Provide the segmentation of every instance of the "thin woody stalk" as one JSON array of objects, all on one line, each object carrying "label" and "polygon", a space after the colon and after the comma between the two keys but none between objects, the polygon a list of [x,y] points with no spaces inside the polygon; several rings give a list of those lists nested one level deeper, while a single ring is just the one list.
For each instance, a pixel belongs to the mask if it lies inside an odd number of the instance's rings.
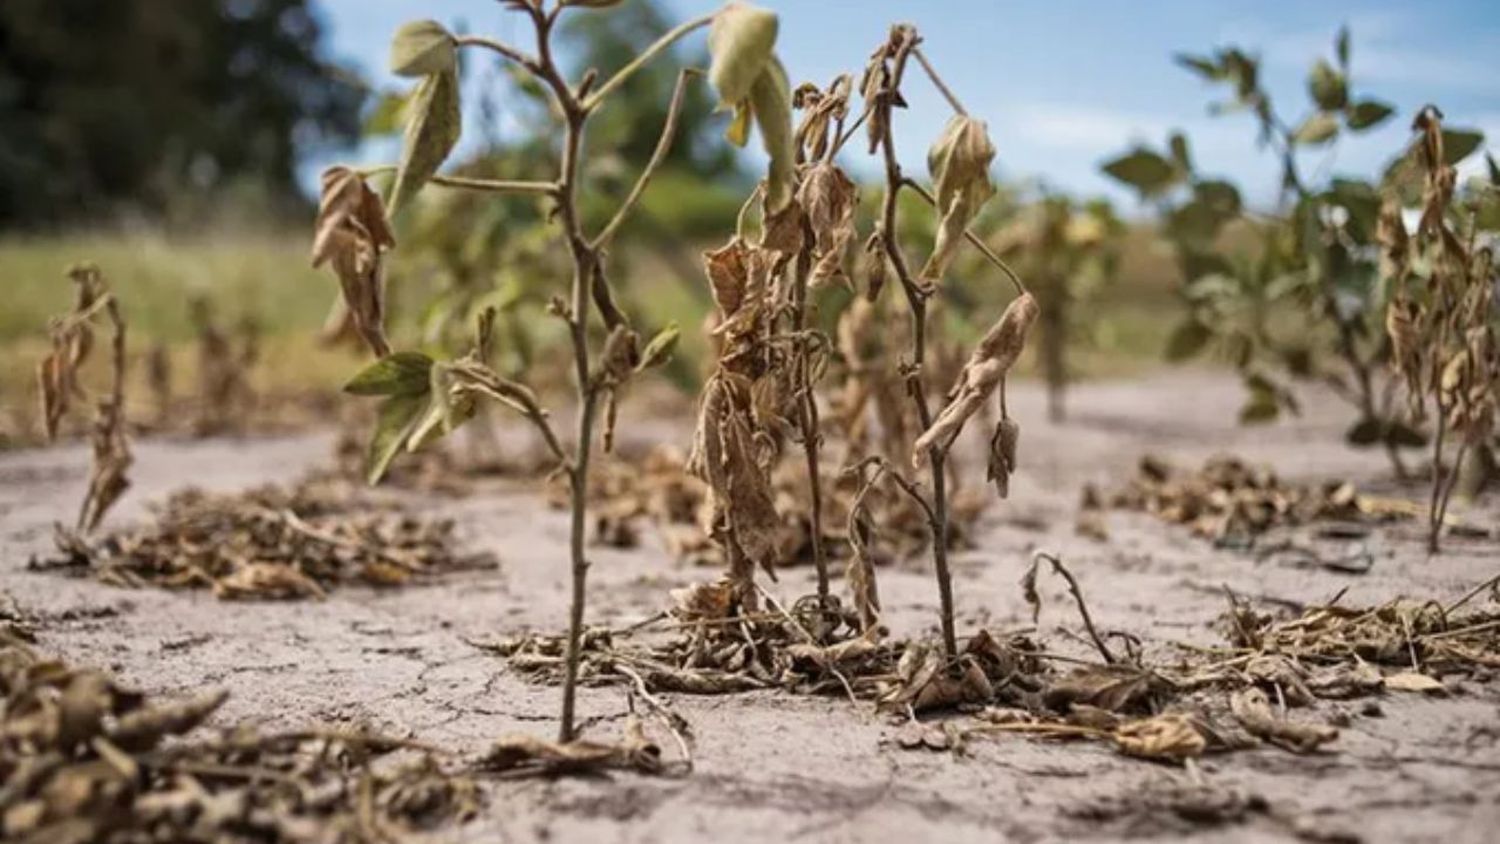
[{"label": "thin woody stalk", "polygon": [[[799,395],[799,410],[798,419],[807,466],[810,502],[810,539],[817,579],[817,593],[821,606],[826,606],[829,598],[830,585],[822,533],[823,514],[819,452],[821,441],[817,406],[812,387],[810,356],[802,350],[796,356],[796,382]],[[796,257],[793,290],[793,332],[799,344],[804,343],[804,332],[806,328],[807,292],[812,261],[812,238],[810,232],[804,230],[804,245]]]},{"label": "thin woody stalk", "polygon": [[[908,393],[914,403],[922,430],[931,428],[933,419],[928,403],[922,369],[926,359],[926,291],[913,277],[898,241],[898,199],[900,190],[906,182],[895,152],[891,120],[885,119],[878,141],[883,155],[885,176],[885,190],[882,200],[880,230],[883,249],[897,275],[910,307],[912,328],[911,371],[907,381]],[[957,655],[951,575],[947,558],[948,508],[945,471],[946,454],[943,446],[935,445],[930,449],[928,463],[932,489],[931,507],[926,510],[932,539],[932,551],[939,593],[942,637],[946,655],[951,658]],[[914,46],[914,38],[905,40],[893,57],[890,74],[878,108],[889,109],[899,89],[907,60]]]}]

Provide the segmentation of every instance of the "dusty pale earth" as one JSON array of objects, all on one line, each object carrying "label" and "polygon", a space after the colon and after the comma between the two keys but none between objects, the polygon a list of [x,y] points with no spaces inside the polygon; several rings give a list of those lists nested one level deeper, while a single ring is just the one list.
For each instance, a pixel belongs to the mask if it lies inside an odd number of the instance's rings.
[{"label": "dusty pale earth", "polygon": [[[1300,757],[1271,747],[1202,758],[1197,776],[1224,793],[1258,797],[1253,811],[1210,825],[1152,806],[1152,799],[1188,778],[1184,770],[1123,757],[1101,743],[1054,743],[1011,736],[971,738],[964,754],[900,749],[893,724],[864,704],[770,692],[718,697],[663,696],[693,724],[696,768],[686,778],[606,777],[490,782],[481,817],[433,836],[444,841],[1030,841],[1188,838],[1209,841],[1340,840],[1494,842],[1500,828],[1500,675],[1449,679],[1446,695],[1387,694],[1372,714],[1362,702],[1320,702],[1312,717],[1348,719],[1339,739],[1322,752]],[[76,446],[0,454],[0,591],[36,619],[40,646],[76,662],[106,667],[143,690],[168,694],[218,686],[232,692],[216,723],[246,719],[275,729],[316,721],[368,724],[472,755],[513,730],[552,736],[559,691],[512,676],[499,658],[468,643],[529,630],[558,632],[565,618],[567,518],[526,483],[499,481],[463,498],[407,494],[410,505],[454,517],[467,549],[493,551],[501,565],[392,591],[346,586],[318,603],[223,603],[205,591],[128,590],[25,568],[30,556],[50,552],[53,521],[70,521],[86,479],[87,451]],[[1353,575],[1308,565],[1305,559],[1223,550],[1143,514],[1110,512],[1107,544],[1074,534],[1080,485],[1092,480],[1107,488],[1127,477],[1143,452],[1156,452],[1185,467],[1222,451],[1271,465],[1287,480],[1347,478],[1379,493],[1422,499],[1421,487],[1395,488],[1382,455],[1346,449],[1339,438],[1350,417],[1342,406],[1312,403],[1300,419],[1253,429],[1235,425],[1239,384],[1214,373],[1176,372],[1140,380],[1083,384],[1071,392],[1069,422],[1046,424],[1041,391],[1027,384],[1013,390],[1012,406],[1023,427],[1020,470],[1009,500],[989,507],[976,545],[954,561],[961,631],[1021,629],[1032,622],[1017,581],[1034,549],[1058,551],[1078,576],[1100,626],[1136,632],[1150,643],[1220,641],[1209,625],[1224,608],[1223,585],[1258,601],[1314,603],[1346,589],[1345,605],[1375,604],[1399,595],[1453,599],[1500,569],[1500,542],[1454,537],[1441,557],[1428,557],[1417,523],[1395,524],[1359,541],[1375,558],[1368,573]],[[115,527],[148,517],[147,505],[188,484],[225,491],[293,477],[330,459],[333,433],[290,438],[137,443],[136,486],[105,523]],[[674,560],[646,529],[641,549],[592,551],[591,622],[624,624],[664,609],[667,590],[714,574]],[[879,571],[888,620],[896,635],[921,635],[936,624],[936,595],[926,560],[917,558]],[[623,688],[582,689],[580,706],[589,736],[612,737],[627,713]],[[1080,649],[1060,628],[1079,629],[1061,581],[1045,578],[1040,634],[1054,650]],[[811,569],[786,569],[774,590],[787,599],[812,591]],[[1461,513],[1472,524],[1500,525],[1493,494],[1488,508]],[[1296,538],[1334,556],[1351,548],[1302,533]],[[686,446],[686,432],[668,424],[656,430]]]}]

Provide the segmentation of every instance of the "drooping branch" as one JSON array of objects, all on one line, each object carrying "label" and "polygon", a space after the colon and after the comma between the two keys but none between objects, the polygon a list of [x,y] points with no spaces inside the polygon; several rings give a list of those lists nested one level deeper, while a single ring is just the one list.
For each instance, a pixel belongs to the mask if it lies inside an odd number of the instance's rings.
[{"label": "drooping branch", "polygon": [[639,55],[596,89],[583,100],[582,107],[585,111],[592,111],[612,92],[625,83],[630,77],[687,34],[712,23],[716,15],[710,14],[683,23],[664,34],[655,42],[642,51]]},{"label": "drooping branch", "polygon": [[[520,180],[498,180],[474,177],[435,175],[429,178],[428,183],[444,187],[494,193],[525,193],[555,195],[559,189],[557,182]],[[363,177],[367,178],[374,175],[397,171],[396,165],[378,165],[358,168],[357,172]]]},{"label": "drooping branch", "polygon": [[591,249],[598,250],[606,246],[642,197],[654,174],[663,164],[675,139],[689,78],[702,73],[695,68],[683,68],[679,74],[657,145],[650,159],[618,210],[608,223],[591,242]]},{"label": "drooping branch", "polygon": [[[1001,270],[1013,284],[1018,294],[1023,294],[1028,291],[1017,273],[1001,258],[977,235],[970,229],[965,229],[964,234],[966,240],[970,243],[992,264]],[[910,188],[930,205],[937,208],[937,200],[927,189],[918,182],[908,177],[903,180],[903,186]]]},{"label": "drooping branch", "polygon": [[947,101],[952,109],[959,115],[964,115],[968,113],[951,90],[937,73],[918,45],[911,50],[913,54],[933,84]]}]

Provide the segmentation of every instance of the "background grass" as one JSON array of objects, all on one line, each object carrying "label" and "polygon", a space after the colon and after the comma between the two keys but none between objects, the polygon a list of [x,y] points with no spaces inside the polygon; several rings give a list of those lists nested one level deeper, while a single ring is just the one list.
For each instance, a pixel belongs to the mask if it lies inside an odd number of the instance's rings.
[{"label": "background grass", "polygon": [[[228,328],[247,317],[263,326],[261,360],[253,376],[257,389],[270,392],[333,391],[361,364],[357,352],[320,347],[314,339],[338,287],[330,274],[308,266],[306,232],[265,233],[249,231],[174,237],[155,232],[98,232],[0,239],[0,274],[5,290],[0,326],[0,441],[25,442],[34,438],[34,365],[47,351],[47,319],[68,309],[74,291],[64,272],[70,264],[87,259],[99,264],[122,303],[129,327],[132,372],[143,372],[142,359],[159,343],[170,352],[175,390],[190,390],[196,370],[195,330],[189,317],[189,302],[196,296],[208,296],[220,324]],[[1170,256],[1160,251],[1149,229],[1139,228],[1129,234],[1119,276],[1087,306],[1097,318],[1091,335],[1073,348],[1070,359],[1079,378],[1130,376],[1159,365],[1164,340],[1181,313],[1174,297],[1175,276]],[[707,345],[699,330],[709,301],[704,289],[692,289],[679,270],[700,263],[696,247],[670,270],[658,256],[629,261],[630,277],[620,279],[624,299],[652,327],[676,321],[684,333],[673,381],[689,384]],[[144,390],[134,390],[138,402],[144,400]],[[1034,370],[1024,362],[1022,376]]]}]

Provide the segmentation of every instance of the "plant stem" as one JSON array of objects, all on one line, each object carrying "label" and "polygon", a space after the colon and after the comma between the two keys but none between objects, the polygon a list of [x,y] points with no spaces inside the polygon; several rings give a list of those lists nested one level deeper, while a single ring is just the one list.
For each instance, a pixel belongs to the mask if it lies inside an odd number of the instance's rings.
[{"label": "plant stem", "polygon": [[690,77],[698,73],[694,68],[683,68],[679,74],[657,146],[634,186],[615,214],[590,244],[595,251],[606,246],[642,197],[653,175],[662,164],[674,141],[684,100],[687,83]]},{"label": "plant stem", "polygon": [[966,116],[967,112],[954,94],[944,82],[929,62],[920,48],[914,46],[911,51],[918,61],[928,77],[957,114]]},{"label": "plant stem", "polygon": [[[966,228],[964,232],[965,239],[969,242],[992,264],[1001,270],[1013,284],[1018,295],[1026,293],[1027,288],[1016,272],[977,235],[970,229]],[[925,187],[915,180],[903,177],[901,186],[910,188],[933,207],[937,208],[937,200]]]},{"label": "plant stem", "polygon": [[598,390],[590,372],[588,325],[591,286],[598,271],[598,254],[583,234],[577,208],[578,175],[584,132],[589,113],[561,75],[552,55],[550,36],[555,17],[544,14],[536,7],[527,7],[537,31],[538,58],[532,71],[550,89],[566,125],[557,190],[558,214],[574,265],[570,310],[566,315],[574,352],[576,394],[578,399],[577,440],[569,476],[571,509],[570,542],[571,595],[559,737],[564,743],[576,738],[575,719],[576,695],[586,603],[587,562],[585,551],[590,458]]},{"label": "plant stem", "polygon": [[592,111],[610,93],[625,82],[632,75],[681,38],[695,30],[712,23],[716,14],[709,14],[683,23],[664,34],[612,77],[602,84],[582,102],[581,106],[584,111]]},{"label": "plant stem", "polygon": [[[886,189],[883,197],[880,228],[884,250],[900,281],[911,311],[912,339],[912,373],[908,380],[908,392],[916,408],[923,431],[931,427],[932,417],[927,400],[923,369],[926,353],[926,291],[913,278],[898,241],[897,201],[900,188],[906,183],[895,152],[891,122],[887,118],[879,140],[884,162]],[[951,577],[947,560],[948,509],[945,478],[946,454],[942,448],[935,446],[930,449],[928,462],[933,491],[929,522],[934,563],[940,601],[940,622],[945,653],[950,659],[957,655]],[[899,89],[907,58],[914,47],[914,34],[894,54],[887,89],[878,95],[883,99],[880,108],[889,109]]]},{"label": "plant stem", "polygon": [[[825,606],[829,598],[829,579],[822,539],[822,506],[819,452],[820,442],[818,412],[811,379],[810,362],[805,351],[799,350],[795,357],[796,367],[795,377],[799,394],[799,420],[807,466],[810,501],[810,538],[817,579],[817,593],[821,607]],[[812,260],[812,235],[804,219],[804,246],[796,256],[793,286],[793,332],[800,336],[806,328],[807,290]]]}]

